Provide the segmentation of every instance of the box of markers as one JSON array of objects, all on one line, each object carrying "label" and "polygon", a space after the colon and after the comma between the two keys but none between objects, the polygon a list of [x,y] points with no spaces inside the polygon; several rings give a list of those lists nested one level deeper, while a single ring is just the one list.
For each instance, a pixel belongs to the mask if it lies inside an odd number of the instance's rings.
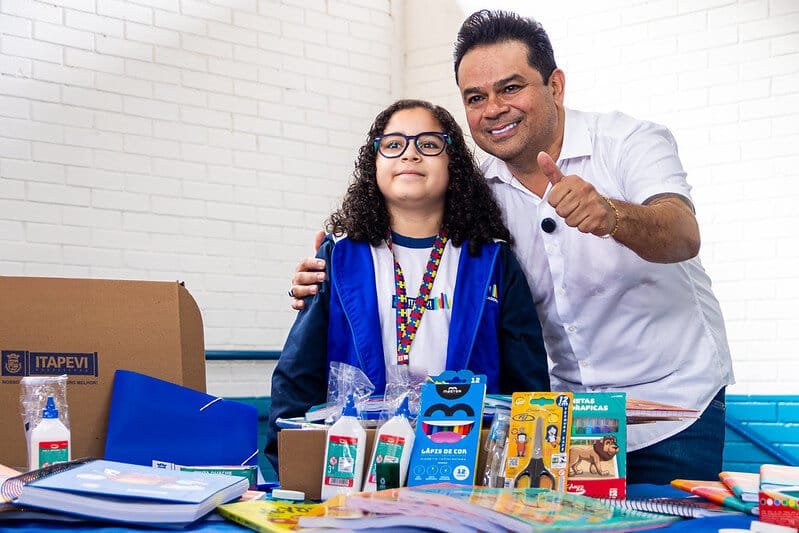
[{"label": "box of markers", "polygon": [[626,498],[626,392],[613,392],[611,393],[574,393],[572,416],[572,427],[568,463],[568,477],[567,492],[600,498],[621,499]]}]

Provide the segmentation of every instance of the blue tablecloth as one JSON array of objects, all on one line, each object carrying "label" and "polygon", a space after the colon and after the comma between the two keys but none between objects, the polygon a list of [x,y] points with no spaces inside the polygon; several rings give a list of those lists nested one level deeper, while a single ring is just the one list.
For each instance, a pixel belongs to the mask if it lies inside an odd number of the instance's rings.
[{"label": "blue tablecloth", "polygon": [[[30,520],[22,521],[0,519],[0,530],[31,533],[36,532],[70,532],[90,530],[94,533],[121,533],[125,532],[151,530],[150,528],[121,527],[110,526],[106,523],[98,524],[83,522],[66,523],[62,522]],[[656,531],[665,531],[716,532],[722,528],[748,529],[754,516],[734,514],[726,516],[681,520]],[[677,497],[685,497],[686,493],[669,486],[647,485],[630,485],[627,490],[628,498]],[[176,531],[201,532],[205,533],[216,532],[240,532],[249,530],[222,519],[217,516],[199,522],[190,527]]]}]

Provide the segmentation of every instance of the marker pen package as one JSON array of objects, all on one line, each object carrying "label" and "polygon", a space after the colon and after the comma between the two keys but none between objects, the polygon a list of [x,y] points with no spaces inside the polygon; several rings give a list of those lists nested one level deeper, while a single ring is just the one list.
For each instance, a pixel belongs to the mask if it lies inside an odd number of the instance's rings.
[{"label": "marker pen package", "polygon": [[568,464],[568,492],[599,498],[616,499],[626,499],[626,392],[598,393],[574,393],[571,440]]}]

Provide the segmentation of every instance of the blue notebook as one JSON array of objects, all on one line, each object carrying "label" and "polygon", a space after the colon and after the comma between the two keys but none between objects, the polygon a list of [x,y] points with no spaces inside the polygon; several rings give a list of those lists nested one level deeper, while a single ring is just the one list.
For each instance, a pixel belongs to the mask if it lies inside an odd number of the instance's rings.
[{"label": "blue notebook", "polygon": [[235,476],[166,470],[103,460],[93,460],[47,475],[24,485],[13,504],[79,515],[92,518],[143,524],[184,525],[193,522],[213,510],[216,506],[241,496],[248,489],[247,479]]},{"label": "blue notebook", "polygon": [[258,409],[249,405],[216,397],[165,381],[131,371],[117,370],[115,374],[104,454],[107,460],[150,466],[156,462],[187,466],[257,465],[258,450],[257,437]]}]

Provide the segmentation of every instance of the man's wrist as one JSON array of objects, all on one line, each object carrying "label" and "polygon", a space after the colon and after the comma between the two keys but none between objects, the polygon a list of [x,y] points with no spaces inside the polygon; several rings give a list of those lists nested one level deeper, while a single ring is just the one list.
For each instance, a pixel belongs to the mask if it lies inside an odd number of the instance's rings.
[{"label": "man's wrist", "polygon": [[610,207],[613,213],[614,220],[612,228],[604,237],[611,238],[615,236],[619,228],[621,217],[620,213],[618,209],[612,200],[608,196],[603,196],[603,198],[607,203]]}]

